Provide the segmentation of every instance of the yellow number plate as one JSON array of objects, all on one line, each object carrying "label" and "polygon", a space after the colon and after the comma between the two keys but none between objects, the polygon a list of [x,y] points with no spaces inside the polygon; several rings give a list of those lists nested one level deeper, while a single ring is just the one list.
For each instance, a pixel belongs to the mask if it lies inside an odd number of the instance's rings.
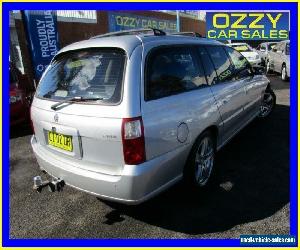
[{"label": "yellow number plate", "polygon": [[69,136],[60,134],[50,131],[48,131],[48,144],[61,149],[68,151],[73,151],[72,136]]}]

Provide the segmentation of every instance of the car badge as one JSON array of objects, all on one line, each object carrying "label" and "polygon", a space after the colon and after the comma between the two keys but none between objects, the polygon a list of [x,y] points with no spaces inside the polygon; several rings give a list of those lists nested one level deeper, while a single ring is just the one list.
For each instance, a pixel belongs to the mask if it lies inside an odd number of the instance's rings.
[{"label": "car badge", "polygon": [[59,120],[58,114],[55,114],[54,116],[54,120],[57,124],[58,122],[58,118]]}]

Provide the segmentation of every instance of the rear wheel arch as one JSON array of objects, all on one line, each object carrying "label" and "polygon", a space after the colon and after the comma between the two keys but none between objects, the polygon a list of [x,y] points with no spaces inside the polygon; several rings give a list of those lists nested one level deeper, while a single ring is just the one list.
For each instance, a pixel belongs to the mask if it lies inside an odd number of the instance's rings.
[{"label": "rear wheel arch", "polygon": [[215,149],[216,149],[218,140],[219,132],[218,127],[216,125],[212,125],[208,127],[199,135],[199,136],[204,133],[204,132],[209,131],[213,137]]},{"label": "rear wheel arch", "polygon": [[[192,164],[193,164],[194,157],[198,147],[201,140],[207,136],[208,136],[212,139],[214,150],[213,148],[214,153],[213,153],[215,156],[217,146],[218,134],[219,134],[218,127],[215,125],[211,125],[203,130],[197,137],[194,141],[189,153],[188,157],[187,157],[183,171],[183,175],[185,182],[190,186],[192,182],[193,184],[191,185],[195,187],[193,180],[193,173],[194,173]],[[202,187],[206,186],[205,183]]]},{"label": "rear wheel arch", "polygon": [[[258,116],[261,119],[263,119],[269,116],[272,112],[273,111],[276,104],[276,96],[269,83],[268,85],[264,92],[262,102],[260,108],[260,112]],[[269,99],[271,100],[268,100]]]},{"label": "rear wheel arch", "polygon": [[197,146],[197,142],[202,135],[208,132],[209,133],[210,133],[213,138],[215,149],[216,151],[217,145],[218,140],[219,132],[217,125],[211,125],[209,126],[203,130],[201,131],[193,142],[193,145],[190,150],[190,155],[193,150],[195,146],[196,144]]}]

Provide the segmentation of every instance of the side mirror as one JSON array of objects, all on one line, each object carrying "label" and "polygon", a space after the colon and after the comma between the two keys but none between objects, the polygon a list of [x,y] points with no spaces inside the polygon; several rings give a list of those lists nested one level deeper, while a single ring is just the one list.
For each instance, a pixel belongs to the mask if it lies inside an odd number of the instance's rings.
[{"label": "side mirror", "polygon": [[264,67],[260,66],[254,66],[252,67],[254,71],[254,75],[261,75],[265,74],[265,70]]},{"label": "side mirror", "polygon": [[273,53],[274,52],[277,52],[277,49],[276,48],[272,48]]}]

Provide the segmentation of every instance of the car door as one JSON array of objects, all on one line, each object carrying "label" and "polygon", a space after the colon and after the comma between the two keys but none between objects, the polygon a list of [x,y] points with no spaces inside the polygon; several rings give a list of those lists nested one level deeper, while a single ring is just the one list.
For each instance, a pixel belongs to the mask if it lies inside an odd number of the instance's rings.
[{"label": "car door", "polygon": [[280,45],[276,52],[277,54],[276,61],[274,63],[274,67],[276,72],[281,72],[281,69],[284,55],[285,47],[285,43],[280,43]]},{"label": "car door", "polygon": [[[244,107],[247,103],[247,100],[244,87],[244,83],[241,81],[235,81],[233,67],[229,58],[222,46],[206,46],[205,48],[200,46],[198,49],[202,60],[204,64],[207,76],[209,81],[212,81],[211,90],[213,94],[223,122],[222,130],[222,139],[224,143],[233,136],[237,130],[241,128],[246,120],[244,112]],[[215,68],[216,74],[211,68]]]},{"label": "car door", "polygon": [[266,59],[267,52],[267,48],[266,44],[261,44],[260,51],[260,55],[264,62]]},{"label": "car door", "polygon": [[245,89],[246,99],[246,105],[244,106],[244,110],[245,116],[247,121],[252,119],[253,117],[257,115],[261,102],[261,83],[259,77],[255,76],[250,64],[246,60],[241,53],[229,47],[224,47],[234,66],[234,72],[236,81],[239,81],[243,83]]},{"label": "car door", "polygon": [[286,65],[287,76],[290,77],[290,43],[288,42],[285,43],[285,48],[282,58],[282,63],[285,63]]},{"label": "car door", "polygon": [[283,43],[279,43],[273,48],[272,52],[273,52],[271,57],[270,58],[271,67],[272,67],[275,72],[280,72],[281,70],[281,57],[283,53]]}]

